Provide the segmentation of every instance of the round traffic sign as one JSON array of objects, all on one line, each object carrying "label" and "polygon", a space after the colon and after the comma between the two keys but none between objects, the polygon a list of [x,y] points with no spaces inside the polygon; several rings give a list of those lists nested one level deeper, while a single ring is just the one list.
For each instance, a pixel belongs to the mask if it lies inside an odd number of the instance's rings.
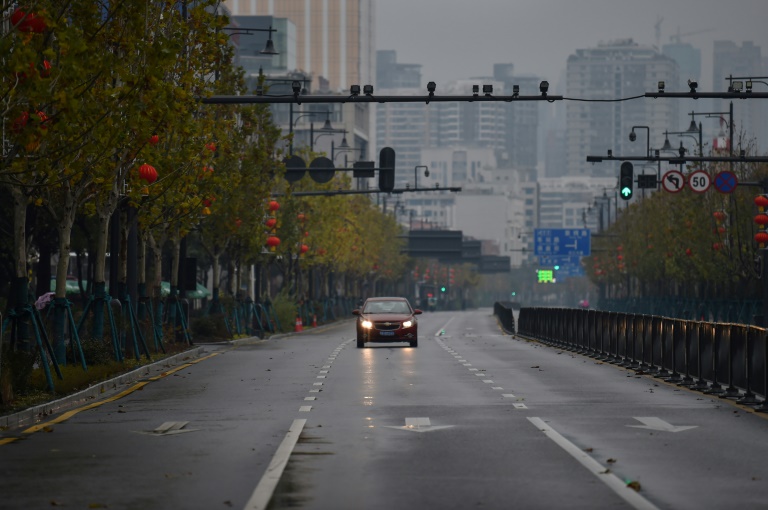
[{"label": "round traffic sign", "polygon": [[332,180],[335,173],[333,162],[329,158],[321,156],[314,159],[310,162],[309,169],[310,169],[309,173],[311,178],[316,182],[321,184],[326,183]]},{"label": "round traffic sign", "polygon": [[672,193],[676,193],[681,191],[685,185],[685,176],[680,172],[676,170],[670,170],[663,175],[662,180],[662,185],[665,190]]},{"label": "round traffic sign", "polygon": [[722,171],[715,175],[714,181],[714,185],[717,191],[728,194],[734,192],[738,184],[738,180],[736,176],[733,172],[727,171]]},{"label": "round traffic sign", "polygon": [[708,173],[702,170],[698,170],[691,173],[688,178],[688,185],[694,192],[698,193],[702,193],[708,190],[711,184],[711,179]]},{"label": "round traffic sign", "polygon": [[301,157],[294,155],[283,159],[283,161],[286,167],[285,179],[289,182],[296,182],[304,177],[306,170],[306,164]]}]

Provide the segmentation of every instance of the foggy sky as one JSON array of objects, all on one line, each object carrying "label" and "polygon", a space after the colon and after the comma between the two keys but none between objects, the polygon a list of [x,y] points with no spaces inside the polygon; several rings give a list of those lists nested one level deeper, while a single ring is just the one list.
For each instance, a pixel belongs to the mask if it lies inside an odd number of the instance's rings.
[{"label": "foggy sky", "polygon": [[[568,56],[578,49],[595,47],[598,42],[630,37],[642,45],[656,45],[656,21],[662,17],[660,45],[669,43],[672,34],[704,31],[700,33],[681,37],[682,42],[687,42],[701,50],[702,62],[701,91],[712,91],[712,53],[714,40],[731,40],[738,44],[750,40],[760,47],[763,58],[768,57],[768,0],[376,0],[376,30],[377,50],[397,50],[398,63],[422,64],[422,81],[436,81],[439,95],[440,85],[459,79],[492,75],[493,63],[513,63],[516,74],[532,74],[548,80],[554,88],[564,73]],[[756,83],[755,91],[768,92],[768,87]]]}]

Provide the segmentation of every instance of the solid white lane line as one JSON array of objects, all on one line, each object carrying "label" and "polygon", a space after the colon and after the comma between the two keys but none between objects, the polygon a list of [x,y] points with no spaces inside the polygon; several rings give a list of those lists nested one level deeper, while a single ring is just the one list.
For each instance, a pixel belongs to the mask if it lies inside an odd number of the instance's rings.
[{"label": "solid white lane line", "polygon": [[592,458],[585,452],[569,441],[538,417],[528,417],[529,421],[543,432],[548,437],[588,469],[600,480],[635,509],[640,510],[658,510],[658,508],[626,484],[606,468]]},{"label": "solid white lane line", "polygon": [[277,449],[265,473],[257,485],[251,497],[245,505],[244,510],[265,510],[274,492],[276,486],[286,466],[291,453],[296,444],[303,429],[306,423],[307,419],[296,419],[292,423],[287,434]]}]

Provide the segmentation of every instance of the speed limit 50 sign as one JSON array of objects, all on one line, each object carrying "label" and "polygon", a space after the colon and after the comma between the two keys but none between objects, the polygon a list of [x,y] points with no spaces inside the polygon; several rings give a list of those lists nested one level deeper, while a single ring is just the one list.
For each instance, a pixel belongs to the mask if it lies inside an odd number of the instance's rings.
[{"label": "speed limit 50 sign", "polygon": [[711,178],[709,174],[702,170],[698,170],[691,173],[688,177],[688,184],[692,191],[698,193],[702,193],[708,190],[711,184]]}]

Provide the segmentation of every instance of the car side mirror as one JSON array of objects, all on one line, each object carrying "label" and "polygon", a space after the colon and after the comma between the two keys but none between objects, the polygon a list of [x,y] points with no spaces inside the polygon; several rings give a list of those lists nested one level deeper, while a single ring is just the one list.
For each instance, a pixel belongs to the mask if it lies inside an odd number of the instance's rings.
[{"label": "car side mirror", "polygon": [[353,311],[352,309],[352,314],[355,315],[360,315],[360,313],[361,313],[359,309],[354,309]]},{"label": "car side mirror", "polygon": [[422,314],[424,312],[420,309],[414,309],[414,315]]}]

